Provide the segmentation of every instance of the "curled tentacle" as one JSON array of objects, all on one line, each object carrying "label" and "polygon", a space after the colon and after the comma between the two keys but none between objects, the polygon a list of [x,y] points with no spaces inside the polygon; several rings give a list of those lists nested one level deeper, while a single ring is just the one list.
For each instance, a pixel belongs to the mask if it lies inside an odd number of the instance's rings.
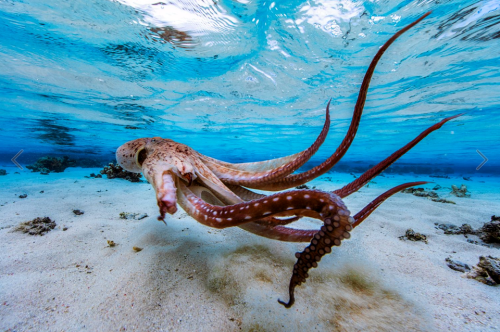
[{"label": "curled tentacle", "polygon": [[213,159],[208,161],[207,166],[226,184],[232,184],[248,186],[260,183],[265,183],[273,181],[288,175],[292,173],[306,163],[317,151],[325,139],[328,133],[330,125],[330,121],[329,108],[331,100],[327,103],[326,114],[326,119],[322,131],[314,143],[310,147],[299,154],[296,158],[291,160],[286,163],[279,166],[279,167],[260,172],[250,171],[244,171],[223,166],[224,165],[215,163]]},{"label": "curled tentacle", "polygon": [[432,132],[436,130],[441,128],[443,124],[464,114],[459,114],[444,119],[439,122],[428,128],[420,134],[414,139],[403,147],[398,150],[381,162],[367,171],[362,175],[354,181],[339,189],[333,192],[343,198],[349,195],[358,190],[365,185],[372,179],[378,175],[392,164],[398,159],[412,148],[428,135]]},{"label": "curled tentacle", "polygon": [[245,184],[250,188],[273,191],[284,190],[304,184],[314,179],[330,170],[345,154],[350,146],[357,132],[364,106],[370,82],[377,64],[384,53],[395,40],[430,14],[430,11],[412,23],[408,25],[399,31],[382,46],[374,57],[364,77],[355,106],[353,115],[349,129],[345,137],[333,155],[328,158],[325,162],[305,172],[286,176],[271,182],[255,182],[251,184]]},{"label": "curled tentacle", "polygon": [[284,157],[263,161],[258,162],[240,163],[231,163],[222,161],[205,155],[199,154],[200,159],[202,159],[213,171],[217,171],[220,166],[224,167],[228,169],[251,172],[262,172],[270,170],[277,168],[294,160],[299,157],[302,152],[298,152],[298,153]]},{"label": "curled tentacle", "polygon": [[289,301],[285,302],[280,300],[277,301],[289,309],[295,302],[294,292],[295,287],[306,281],[309,269],[317,267],[319,262],[323,256],[331,252],[332,246],[340,246],[343,239],[349,239],[352,226],[353,218],[349,216],[349,211],[340,209],[333,213],[329,213],[323,218],[324,223],[319,232],[316,233],[312,239],[310,245],[301,252],[296,253],[297,261],[294,266],[292,275],[289,286]]},{"label": "curled tentacle", "polygon": [[413,186],[422,185],[430,182],[422,181],[418,181],[420,182],[415,182],[405,183],[397,186],[385,192],[372,201],[359,212],[354,216],[354,223],[352,224],[353,228],[357,227],[360,223],[366,219],[374,210],[388,198],[400,191]]}]

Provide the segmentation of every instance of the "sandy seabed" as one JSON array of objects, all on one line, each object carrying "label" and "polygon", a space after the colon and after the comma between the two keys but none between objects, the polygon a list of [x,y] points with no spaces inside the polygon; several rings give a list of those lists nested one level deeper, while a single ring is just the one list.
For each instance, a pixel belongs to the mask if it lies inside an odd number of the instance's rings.
[{"label": "sandy seabed", "polygon": [[[352,232],[352,237],[321,260],[318,268],[311,271],[307,282],[296,289],[296,303],[290,310],[278,305],[277,298],[288,300],[288,286],[296,251],[302,251],[306,244],[286,243],[261,238],[237,228],[215,230],[197,223],[180,209],[175,215],[166,218],[167,226],[155,219],[158,214],[153,190],[147,182],[133,183],[118,179],[96,179],[83,177],[98,169],[69,168],[64,173],[45,175],[7,168],[8,175],[0,177],[0,243],[2,247],[0,258],[0,330],[5,331],[73,331],[78,330],[101,331],[450,331],[487,331],[500,329],[500,287],[487,286],[447,267],[445,260],[447,256],[471,265],[477,264],[480,256],[500,257],[500,249],[469,243],[463,235],[445,235],[434,223],[470,224],[475,228],[481,227],[493,214],[500,215],[499,178],[472,176],[472,182],[459,178],[444,179],[413,175],[387,175],[376,178],[375,183],[344,199],[353,215],[385,190],[403,182],[429,180],[436,182],[423,187],[431,189],[436,183],[441,185],[440,196],[455,201],[456,205],[433,202],[425,198],[400,193],[389,199],[361,225]],[[46,216],[57,222],[57,227],[42,237],[12,231],[22,222]],[[330,173],[308,184],[323,190],[333,190],[352,180],[353,175]],[[451,184],[467,184],[472,195],[469,199],[449,196]],[[427,235],[428,243],[399,240],[408,228]],[[119,219],[120,212],[146,213],[150,216],[141,220]],[[296,226],[319,228],[319,222],[312,220],[301,220]],[[84,211],[84,215],[74,215],[74,208]],[[107,240],[113,240],[117,246],[109,247]],[[143,248],[140,252],[133,251],[133,246]]]}]

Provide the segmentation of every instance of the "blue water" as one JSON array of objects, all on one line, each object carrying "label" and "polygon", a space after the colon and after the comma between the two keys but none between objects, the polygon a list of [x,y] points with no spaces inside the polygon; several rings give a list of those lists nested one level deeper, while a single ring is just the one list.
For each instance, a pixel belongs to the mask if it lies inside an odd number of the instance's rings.
[{"label": "blue water", "polygon": [[[0,141],[1,164],[13,166],[10,160],[20,149],[25,150],[18,160],[23,166],[42,155],[62,155],[110,161],[117,147],[127,141],[141,137],[160,136],[182,142],[205,154],[228,161],[256,161],[282,156],[301,151],[312,143],[323,125],[325,104],[332,98],[332,128],[324,145],[306,167],[319,163],[332,153],[345,135],[365,70],[379,47],[398,30],[427,11],[434,11],[430,16],[395,42],[381,60],[373,78],[360,128],[352,146],[339,167],[366,166],[380,161],[440,119],[462,112],[468,112],[431,135],[395,164],[409,170],[431,165],[447,172],[497,174],[500,169],[500,44],[500,4],[497,0],[469,1],[286,1],[281,3],[268,1],[192,0],[165,2],[140,0],[50,1],[23,1],[1,0],[0,5]],[[490,159],[481,170],[475,171],[482,159],[475,150],[479,150]]]}]

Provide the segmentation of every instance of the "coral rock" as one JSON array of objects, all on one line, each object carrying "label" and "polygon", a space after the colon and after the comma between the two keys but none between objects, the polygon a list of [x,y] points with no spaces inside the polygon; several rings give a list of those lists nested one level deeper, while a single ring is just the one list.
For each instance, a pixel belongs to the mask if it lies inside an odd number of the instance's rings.
[{"label": "coral rock", "polygon": [[58,173],[60,172],[64,172],[65,169],[69,167],[76,166],[76,161],[68,158],[70,157],[65,156],[61,158],[55,157],[50,157],[46,156],[48,157],[43,157],[38,159],[33,165],[29,165],[25,167],[35,172],[39,172],[44,175],[51,173],[49,172],[54,172]]},{"label": "coral rock", "polygon": [[124,170],[121,166],[117,164],[109,163],[109,165],[103,168],[104,169],[99,172],[102,174],[106,174],[108,179],[118,178],[122,178],[131,182],[140,182],[140,178],[143,176],[139,173],[135,173]]},{"label": "coral rock", "polygon": [[15,231],[20,231],[24,233],[27,233],[31,235],[43,235],[56,227],[56,223],[48,217],[42,218],[38,217],[30,221],[24,222],[15,228]]},{"label": "coral rock", "polygon": [[406,238],[407,240],[414,241],[422,241],[426,243],[427,243],[427,240],[426,235],[424,235],[420,233],[415,232],[413,229],[407,229],[407,230],[404,236],[399,237],[399,239],[403,240]]},{"label": "coral rock", "polygon": [[452,192],[449,193],[457,197],[470,197],[470,193],[468,193],[467,188],[463,183],[460,188],[460,190],[456,185],[452,185]]},{"label": "coral rock", "polygon": [[486,243],[500,243],[500,218],[495,216],[492,216],[490,222],[484,224],[478,231],[482,234],[480,236],[481,240],[485,242]]},{"label": "coral rock", "polygon": [[474,279],[488,285],[493,286],[500,284],[500,259],[491,256],[485,257],[480,255],[478,266],[474,266],[471,272],[467,273],[466,277],[469,278]]},{"label": "coral rock", "polygon": [[449,257],[447,259],[446,257],[447,266],[452,269],[459,272],[466,272],[471,270],[470,266],[462,262],[453,260]]}]

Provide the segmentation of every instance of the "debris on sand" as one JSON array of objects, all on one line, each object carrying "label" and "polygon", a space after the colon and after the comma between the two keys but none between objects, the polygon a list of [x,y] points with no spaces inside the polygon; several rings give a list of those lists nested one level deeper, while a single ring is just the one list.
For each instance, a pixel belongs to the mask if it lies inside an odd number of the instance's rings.
[{"label": "debris on sand", "polygon": [[435,187],[434,185],[434,188],[431,190],[435,191],[438,190],[442,188],[438,183]]},{"label": "debris on sand", "polygon": [[22,223],[13,230],[18,231],[32,235],[43,235],[56,227],[56,223],[48,217],[44,217],[42,218],[38,217],[32,220]]},{"label": "debris on sand", "polygon": [[463,183],[460,188],[460,190],[456,185],[452,185],[452,191],[449,193],[457,197],[469,197],[471,196],[469,192],[468,193],[467,188]]},{"label": "debris on sand", "polygon": [[28,195],[26,194],[22,194],[18,196],[21,200],[22,199],[27,198]]},{"label": "debris on sand", "polygon": [[98,174],[92,173],[88,176],[85,176],[85,178],[102,178],[102,174]]},{"label": "debris on sand", "polygon": [[134,213],[122,212],[119,215],[121,220],[122,219],[130,219],[141,220],[148,217],[147,213]]},{"label": "debris on sand", "polygon": [[72,211],[74,212],[73,213],[76,215],[83,215],[84,213],[84,211],[77,209],[76,209]]},{"label": "debris on sand", "polygon": [[399,237],[400,240],[404,240],[406,239],[412,241],[422,241],[426,243],[427,244],[428,243],[427,240],[426,235],[424,235],[420,233],[415,232],[413,229],[407,229],[405,235]]},{"label": "debris on sand", "polygon": [[52,172],[58,173],[63,172],[66,168],[76,166],[76,161],[66,156],[62,157],[51,157],[47,156],[45,157],[41,157],[32,165],[25,166],[33,172],[39,172],[44,175],[46,175]]},{"label": "debris on sand", "polygon": [[463,225],[459,227],[455,225],[451,224],[440,224],[436,223],[434,224],[438,227],[435,228],[441,229],[445,232],[443,233],[448,235],[452,234],[453,235],[465,234],[463,235],[472,234],[476,234],[476,232],[472,227],[471,225],[467,224],[463,224]]},{"label": "debris on sand", "polygon": [[447,175],[429,175],[429,177],[438,178],[450,179],[451,178]]},{"label": "debris on sand", "polygon": [[[500,243],[500,217],[493,215],[490,222],[485,223],[482,227],[474,230],[470,224],[464,224],[459,227],[455,225],[451,224],[441,224],[435,223],[437,229],[442,229],[446,235],[451,235],[449,234],[456,235],[463,234],[466,238],[469,234],[473,235],[477,235],[483,242],[488,244],[495,243]],[[472,243],[478,244],[476,240],[471,242]]]},{"label": "debris on sand", "polygon": [[7,173],[5,169],[0,169],[0,176],[5,175],[7,175]]},{"label": "debris on sand", "polygon": [[138,247],[134,246],[133,249],[135,252],[139,252],[143,250],[143,248]]},{"label": "debris on sand", "polygon": [[424,197],[429,199],[435,202],[446,203],[452,204],[456,204],[455,202],[442,198],[440,198],[438,194],[434,191],[427,191],[423,188],[409,188],[402,190],[402,193],[408,193],[418,197]]},{"label": "debris on sand", "polygon": [[115,247],[116,245],[116,243],[112,240],[107,240],[107,243],[109,247]]},{"label": "debris on sand", "polygon": [[131,182],[140,182],[140,178],[143,176],[139,173],[135,173],[124,170],[121,166],[117,164],[109,163],[109,165],[104,167],[100,172],[102,174],[106,174],[108,179],[118,178],[122,178]]},{"label": "debris on sand", "polygon": [[500,284],[500,259],[490,256],[485,257],[480,255],[479,259],[479,263],[473,267],[472,271],[466,274],[466,277],[479,281],[487,285],[494,286]]},{"label": "debris on sand", "polygon": [[447,266],[452,269],[459,272],[467,272],[471,270],[470,266],[462,262],[454,260],[451,259],[451,257],[447,257],[449,258],[446,258]]}]

